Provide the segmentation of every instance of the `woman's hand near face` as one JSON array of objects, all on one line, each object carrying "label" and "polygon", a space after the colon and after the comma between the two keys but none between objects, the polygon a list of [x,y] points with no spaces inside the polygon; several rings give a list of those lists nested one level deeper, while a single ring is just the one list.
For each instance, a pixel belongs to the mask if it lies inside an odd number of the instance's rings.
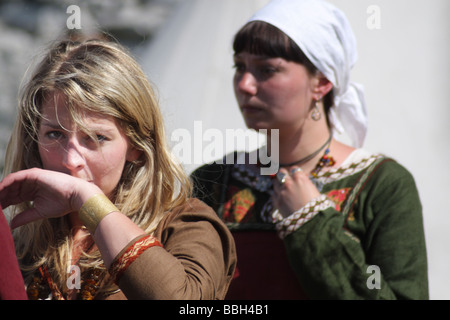
[{"label": "woman's hand near face", "polygon": [[3,208],[21,203],[25,201],[33,201],[33,208],[28,209],[16,216],[11,223],[11,227],[15,228],[33,221],[45,218],[54,218],[66,215],[71,212],[78,211],[86,200],[94,195],[102,192],[97,186],[84,180],[59,172],[34,168],[10,174],[0,183],[0,203]]},{"label": "woman's hand near face", "polygon": [[272,196],[272,201],[283,217],[286,217],[303,207],[310,201],[319,196],[320,194],[315,185],[311,181],[306,173],[294,167],[289,171],[283,168],[279,170],[280,173],[285,174],[285,181],[282,185],[276,178],[274,181],[274,192]]}]

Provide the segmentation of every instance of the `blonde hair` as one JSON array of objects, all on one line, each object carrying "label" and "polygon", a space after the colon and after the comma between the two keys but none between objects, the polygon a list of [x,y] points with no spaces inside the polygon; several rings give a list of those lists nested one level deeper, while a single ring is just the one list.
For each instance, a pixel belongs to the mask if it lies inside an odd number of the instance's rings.
[{"label": "blonde hair", "polygon": [[[192,195],[189,179],[179,163],[173,157],[167,145],[163,121],[152,87],[138,64],[128,51],[113,41],[96,39],[78,41],[64,40],[56,42],[51,48],[21,92],[19,103],[18,116],[8,148],[5,163],[5,174],[33,167],[42,167],[38,150],[37,133],[41,117],[40,110],[45,96],[58,92],[63,94],[67,101],[67,107],[74,121],[82,127],[82,112],[94,112],[114,117],[132,145],[142,153],[138,160],[126,163],[122,176],[115,193],[115,204],[122,212],[148,233],[152,233],[165,213],[182,204]],[[43,264],[50,266],[52,277],[60,288],[64,288],[68,276],[67,271],[71,264],[70,259],[73,248],[72,232],[67,217],[55,219],[45,219],[18,228],[14,233],[17,254],[25,276],[31,276],[33,272]],[[97,252],[90,256],[88,266],[101,266],[102,260]],[[13,215],[24,210],[30,203],[24,203],[13,208]]]}]

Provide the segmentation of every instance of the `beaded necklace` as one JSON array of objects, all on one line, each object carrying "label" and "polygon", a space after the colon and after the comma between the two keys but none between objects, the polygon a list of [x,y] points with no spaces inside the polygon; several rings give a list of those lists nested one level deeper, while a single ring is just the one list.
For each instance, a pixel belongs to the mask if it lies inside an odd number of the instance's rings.
[{"label": "beaded necklace", "polygon": [[[39,268],[36,272],[31,283],[27,286],[27,295],[30,300],[47,299],[51,293],[52,295],[52,299],[60,300],[64,300],[66,299],[52,279],[45,265]],[[81,278],[84,280],[77,295],[76,299],[81,300],[93,300],[97,294],[100,288],[100,284],[103,279],[105,274],[103,270],[96,268],[90,268],[82,273]]]},{"label": "beaded necklace", "polygon": [[[329,156],[330,150],[330,146],[332,137],[331,133],[328,140],[317,150],[311,154],[306,157],[291,163],[287,164],[280,164],[280,167],[289,167],[303,163],[313,159],[326,145],[327,147],[323,155],[319,160],[315,167],[310,173],[313,178],[317,178],[319,173],[324,167],[328,167],[333,166],[336,162],[333,157]],[[276,174],[272,174],[270,178],[275,178]]]},{"label": "beaded necklace", "polygon": [[[52,294],[52,299],[61,300],[66,300],[66,299],[52,279],[46,265],[42,265],[35,273],[31,282],[26,289],[29,300],[48,299],[49,295]],[[106,273],[102,269],[96,268],[90,268],[81,273],[81,278],[83,281],[76,297],[77,300],[93,300],[97,294],[101,286],[101,283]],[[94,243],[92,243],[87,250],[88,251],[93,247]],[[80,257],[76,264],[80,261]]]},{"label": "beaded necklace", "polygon": [[310,172],[312,176],[312,177],[317,178],[317,177],[319,173],[322,169],[323,167],[327,167],[332,166],[336,163],[333,157],[329,156],[328,155],[330,151],[329,146],[325,151],[324,155],[319,160],[314,169]]}]

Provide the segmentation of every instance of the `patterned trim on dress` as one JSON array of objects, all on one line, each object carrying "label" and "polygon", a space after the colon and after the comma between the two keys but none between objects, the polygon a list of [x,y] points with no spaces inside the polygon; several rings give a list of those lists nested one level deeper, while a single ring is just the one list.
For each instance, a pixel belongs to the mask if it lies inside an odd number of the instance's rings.
[{"label": "patterned trim on dress", "polygon": [[282,239],[299,228],[318,214],[319,212],[331,207],[334,208],[335,206],[334,202],[329,199],[326,195],[322,194],[322,195],[314,199],[309,202],[303,207],[287,217],[278,222],[276,226],[276,231],[277,229],[279,235]]},{"label": "patterned trim on dress", "polygon": [[272,188],[272,180],[270,176],[266,175],[260,175],[260,169],[257,165],[247,164],[234,164],[232,170],[232,176],[237,180],[261,192],[271,192]]},{"label": "patterned trim on dress", "polygon": [[365,169],[378,159],[384,157],[383,155],[379,154],[370,154],[363,150],[357,148],[339,168],[333,168],[327,171],[320,173],[316,179],[320,183],[324,185],[347,177],[359,172]]},{"label": "patterned trim on dress", "polygon": [[[271,199],[268,200],[261,211],[260,216],[264,222],[277,224],[277,229],[280,229],[280,237],[284,237],[311,219],[320,211],[325,209],[330,206],[335,208],[335,203],[324,195],[314,199],[302,208],[292,214],[284,220],[274,207]],[[382,154],[372,154],[362,149],[356,149],[343,163],[339,168],[331,168],[330,170],[319,173],[317,178],[309,177],[321,193],[323,185],[342,179],[355,174],[365,169],[378,159],[384,157]],[[237,163],[233,165],[232,172],[232,177],[250,187],[262,192],[272,194],[272,180],[270,176],[260,174],[260,169],[257,165]],[[299,222],[294,221],[296,218]]]},{"label": "patterned trim on dress", "polygon": [[119,280],[122,275],[133,262],[146,250],[152,247],[157,246],[162,247],[161,243],[154,237],[150,236],[146,236],[141,238],[128,247],[126,251],[117,259],[111,265],[109,270],[111,277],[116,285],[119,281]]},{"label": "patterned trim on dress", "polygon": [[[379,154],[371,154],[362,149],[356,149],[344,162],[339,168],[332,168],[327,171],[320,172],[317,178],[309,178],[317,185],[324,185],[352,175],[366,168],[376,160],[384,155]],[[271,193],[272,189],[272,180],[270,176],[260,174],[260,169],[257,165],[237,163],[239,164],[233,164],[232,173],[233,178],[261,192],[266,192]]]}]

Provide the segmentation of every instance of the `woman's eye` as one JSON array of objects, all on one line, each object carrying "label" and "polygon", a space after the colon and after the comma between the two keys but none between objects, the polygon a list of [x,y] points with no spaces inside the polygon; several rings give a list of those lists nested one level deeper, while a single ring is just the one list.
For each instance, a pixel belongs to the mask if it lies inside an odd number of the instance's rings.
[{"label": "woman's eye", "polygon": [[63,135],[62,134],[61,132],[57,131],[49,131],[51,132],[47,132],[46,135],[49,139],[56,140],[57,140],[61,139]]},{"label": "woman's eye", "polygon": [[102,143],[108,140],[109,139],[105,136],[100,134],[96,134],[91,138],[89,135],[87,138],[88,140],[95,139],[96,142],[101,143]]},{"label": "woman's eye", "polygon": [[96,135],[97,140],[98,142],[102,142],[107,141],[107,137],[103,135]]},{"label": "woman's eye", "polygon": [[264,66],[259,69],[261,70],[259,70],[262,75],[268,76],[273,74],[278,71],[277,70],[275,67],[269,66]]}]

